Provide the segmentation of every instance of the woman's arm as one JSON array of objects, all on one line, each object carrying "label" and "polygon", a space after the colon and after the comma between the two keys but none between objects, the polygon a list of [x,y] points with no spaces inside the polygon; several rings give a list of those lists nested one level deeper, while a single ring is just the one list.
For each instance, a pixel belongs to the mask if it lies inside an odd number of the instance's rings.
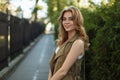
[{"label": "woman's arm", "polygon": [[50,80],[62,80],[69,70],[73,64],[74,64],[80,54],[81,55],[84,51],[84,42],[81,40],[76,40],[73,44],[70,50],[70,51],[67,56],[61,68],[54,74]]},{"label": "woman's arm", "polygon": [[49,70],[48,79],[49,80],[51,80],[52,75],[51,74],[51,70]]}]

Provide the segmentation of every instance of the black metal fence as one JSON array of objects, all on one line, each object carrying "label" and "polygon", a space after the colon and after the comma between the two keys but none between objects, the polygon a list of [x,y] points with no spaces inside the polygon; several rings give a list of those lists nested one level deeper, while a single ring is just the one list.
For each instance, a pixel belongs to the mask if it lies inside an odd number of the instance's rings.
[{"label": "black metal fence", "polygon": [[0,13],[0,69],[1,69],[7,66],[8,64],[8,24],[7,15],[6,15],[2,13]]},{"label": "black metal fence", "polygon": [[22,52],[23,46],[23,29],[21,24],[21,20],[19,18],[12,16],[10,18],[10,50],[9,48],[10,52],[10,56],[12,60],[13,59],[17,56],[20,55],[17,53]]},{"label": "black metal fence", "polygon": [[[41,23],[35,22],[28,23],[30,22],[26,19],[21,19],[17,17],[11,15],[10,18],[9,22],[7,18],[9,17],[5,14],[0,12],[0,69],[1,71],[4,67],[8,66],[8,57],[10,60],[11,61],[15,58],[20,54],[21,54],[24,48],[28,46],[29,46],[29,44],[43,32],[44,32],[45,27]],[[8,39],[8,36],[10,36],[10,39]]]}]

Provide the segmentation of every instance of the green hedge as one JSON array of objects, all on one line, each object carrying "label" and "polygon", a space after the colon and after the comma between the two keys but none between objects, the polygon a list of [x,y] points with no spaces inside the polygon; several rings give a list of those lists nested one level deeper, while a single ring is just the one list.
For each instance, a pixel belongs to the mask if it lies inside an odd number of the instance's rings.
[{"label": "green hedge", "polygon": [[[82,9],[83,14],[85,21],[85,26],[88,34],[90,38],[90,41],[91,45],[90,49],[86,54],[86,80],[119,80],[120,72],[120,39],[120,5],[120,0],[116,0],[114,3],[110,3],[107,5],[97,6],[95,11],[91,11],[87,9]],[[111,6],[108,5],[112,4]]]}]

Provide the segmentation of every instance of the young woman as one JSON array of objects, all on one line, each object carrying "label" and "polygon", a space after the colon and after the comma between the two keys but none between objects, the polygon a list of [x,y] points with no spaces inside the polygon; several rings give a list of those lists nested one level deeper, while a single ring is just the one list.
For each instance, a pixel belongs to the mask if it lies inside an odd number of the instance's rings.
[{"label": "young woman", "polygon": [[57,44],[58,44],[55,52],[51,58],[50,63],[50,69],[49,73],[48,80],[81,80],[80,77],[80,72],[82,59],[85,53],[85,50],[87,50],[89,46],[89,42],[88,37],[85,31],[83,24],[83,17],[81,13],[78,8],[74,7],[75,6],[71,6],[63,10],[59,18],[60,27],[59,28],[59,33],[58,40]]}]

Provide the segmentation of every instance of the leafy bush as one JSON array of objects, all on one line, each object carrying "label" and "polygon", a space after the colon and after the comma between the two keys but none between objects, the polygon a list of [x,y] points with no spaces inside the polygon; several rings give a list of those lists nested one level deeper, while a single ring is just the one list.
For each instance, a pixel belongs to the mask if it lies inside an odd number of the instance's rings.
[{"label": "leafy bush", "polygon": [[[119,65],[120,59],[120,44],[120,31],[119,33],[120,27],[120,5],[120,1],[118,0],[117,0],[113,3],[113,2],[108,4],[108,5],[103,5],[99,7],[96,7],[96,10],[92,12],[83,10],[83,12],[85,20],[85,24],[89,37],[90,37],[91,47],[89,51],[86,56],[86,79],[89,80],[119,80],[120,72],[119,74],[120,68],[120,63]],[[109,4],[113,4],[114,5],[108,6]]]}]

